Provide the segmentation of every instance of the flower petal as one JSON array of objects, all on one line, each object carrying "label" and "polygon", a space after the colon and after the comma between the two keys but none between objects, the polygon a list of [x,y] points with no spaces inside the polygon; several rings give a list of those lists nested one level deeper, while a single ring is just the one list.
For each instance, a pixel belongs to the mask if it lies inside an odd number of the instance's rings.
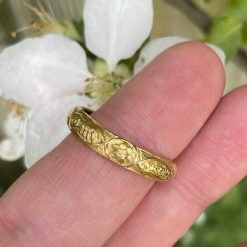
[{"label": "flower petal", "polygon": [[122,59],[130,58],[142,44],[148,36],[151,30],[152,26],[153,13],[152,0],[87,0],[84,9],[85,33],[87,47],[97,56],[106,60],[109,66],[110,70],[114,70],[115,66]]},{"label": "flower petal", "polygon": [[17,160],[23,156],[25,151],[25,130],[27,121],[28,113],[27,111],[24,115],[19,115],[14,111],[12,111],[7,114],[7,116],[4,122],[3,120],[2,127],[3,137],[1,141],[0,142],[0,158],[4,160],[11,161]]},{"label": "flower petal", "polygon": [[52,99],[73,93],[83,91],[84,81],[90,75],[87,69],[86,58],[85,53],[77,43],[65,37],[55,34],[49,34],[39,38],[30,38],[4,50],[0,57],[0,88],[6,97],[10,98],[28,107],[36,107],[36,106]]},{"label": "flower petal", "polygon": [[140,56],[134,67],[134,72],[135,74],[139,72],[148,64],[158,55],[163,51],[169,48],[174,45],[184,42],[189,41],[186,39],[181,37],[177,37],[175,36],[173,37],[167,37],[155,39],[148,43],[142,50],[140,54]]},{"label": "flower petal", "polygon": [[27,167],[30,167],[41,158],[45,155],[51,151],[58,145],[62,142],[62,141],[70,132],[67,126],[67,116],[70,110],[74,107],[79,105],[83,105],[89,107],[93,103],[92,99],[86,96],[80,96],[74,95],[65,97],[59,100],[56,100],[44,105],[41,109],[33,114],[28,124],[26,132],[26,144],[25,163]]},{"label": "flower petal", "polygon": [[0,159],[8,161],[14,161],[24,156],[25,148],[25,142],[24,138],[20,138],[17,137],[13,138],[6,138],[0,141]]}]

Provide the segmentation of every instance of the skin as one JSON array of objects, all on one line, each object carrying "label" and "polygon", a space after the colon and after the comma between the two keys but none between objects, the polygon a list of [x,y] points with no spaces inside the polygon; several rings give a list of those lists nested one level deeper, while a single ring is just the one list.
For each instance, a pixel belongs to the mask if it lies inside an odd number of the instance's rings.
[{"label": "skin", "polygon": [[178,167],[177,175],[173,180],[165,183],[151,181],[118,166],[92,151],[71,134],[54,150],[31,168],[8,190],[0,200],[0,246],[21,247],[32,246],[36,247],[45,246],[57,247],[66,246],[126,246],[127,242],[129,247],[144,246],[167,247],[172,246],[188,229],[206,207],[222,196],[245,176],[247,172],[247,87],[243,87],[222,98],[224,83],[224,69],[217,55],[205,45],[195,42],[187,42],[168,49],[159,56],[139,74],[135,77],[96,112],[93,115],[102,125],[135,144],[158,155],[176,160]]}]

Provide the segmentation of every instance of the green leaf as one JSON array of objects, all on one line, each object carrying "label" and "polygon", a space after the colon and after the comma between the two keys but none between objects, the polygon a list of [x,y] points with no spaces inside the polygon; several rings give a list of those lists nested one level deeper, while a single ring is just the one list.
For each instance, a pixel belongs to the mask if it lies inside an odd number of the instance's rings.
[{"label": "green leaf", "polygon": [[229,16],[234,17],[240,21],[242,22],[246,22],[247,20],[247,1],[245,0],[228,0],[227,4],[222,14],[224,16]]},{"label": "green leaf", "polygon": [[246,22],[243,27],[242,32],[242,44],[247,47],[247,22]]},{"label": "green leaf", "polygon": [[211,28],[211,29],[208,34],[205,41],[209,43],[211,43],[219,47],[225,52],[226,58],[228,60],[235,54],[240,47],[242,42],[242,23],[238,20],[232,17],[228,17],[224,16],[217,19],[216,19]]}]

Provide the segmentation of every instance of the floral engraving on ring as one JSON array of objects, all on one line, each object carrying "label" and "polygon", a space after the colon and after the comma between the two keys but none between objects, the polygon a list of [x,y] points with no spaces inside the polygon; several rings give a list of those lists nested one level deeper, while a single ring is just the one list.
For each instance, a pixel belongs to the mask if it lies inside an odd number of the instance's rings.
[{"label": "floral engraving on ring", "polygon": [[171,175],[171,171],[166,166],[156,159],[145,159],[147,160],[140,161],[138,165],[140,170],[142,174],[150,176],[154,178],[155,179],[168,179]]},{"label": "floral engraving on ring", "polygon": [[84,141],[91,145],[100,144],[102,144],[104,141],[104,137],[102,131],[96,125],[96,124],[91,121],[89,121],[85,122],[83,116],[79,115],[77,116],[75,115],[73,119],[71,124],[76,131],[78,135],[82,137]]},{"label": "floral engraving on ring", "polygon": [[105,152],[107,157],[115,162],[119,163],[126,167],[130,167],[134,165],[132,164],[135,164],[138,157],[138,154],[136,149],[133,145],[126,141],[122,139],[111,139],[111,140],[105,143]]}]

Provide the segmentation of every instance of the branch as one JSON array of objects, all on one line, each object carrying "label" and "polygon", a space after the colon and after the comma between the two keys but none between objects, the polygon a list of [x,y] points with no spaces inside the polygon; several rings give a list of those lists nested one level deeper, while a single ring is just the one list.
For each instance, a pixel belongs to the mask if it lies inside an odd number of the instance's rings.
[{"label": "branch", "polygon": [[197,26],[205,32],[205,33],[209,31],[210,28],[212,23],[211,19],[206,13],[201,10],[190,0],[163,0],[167,3],[173,6],[177,9],[178,9],[191,19]]}]

